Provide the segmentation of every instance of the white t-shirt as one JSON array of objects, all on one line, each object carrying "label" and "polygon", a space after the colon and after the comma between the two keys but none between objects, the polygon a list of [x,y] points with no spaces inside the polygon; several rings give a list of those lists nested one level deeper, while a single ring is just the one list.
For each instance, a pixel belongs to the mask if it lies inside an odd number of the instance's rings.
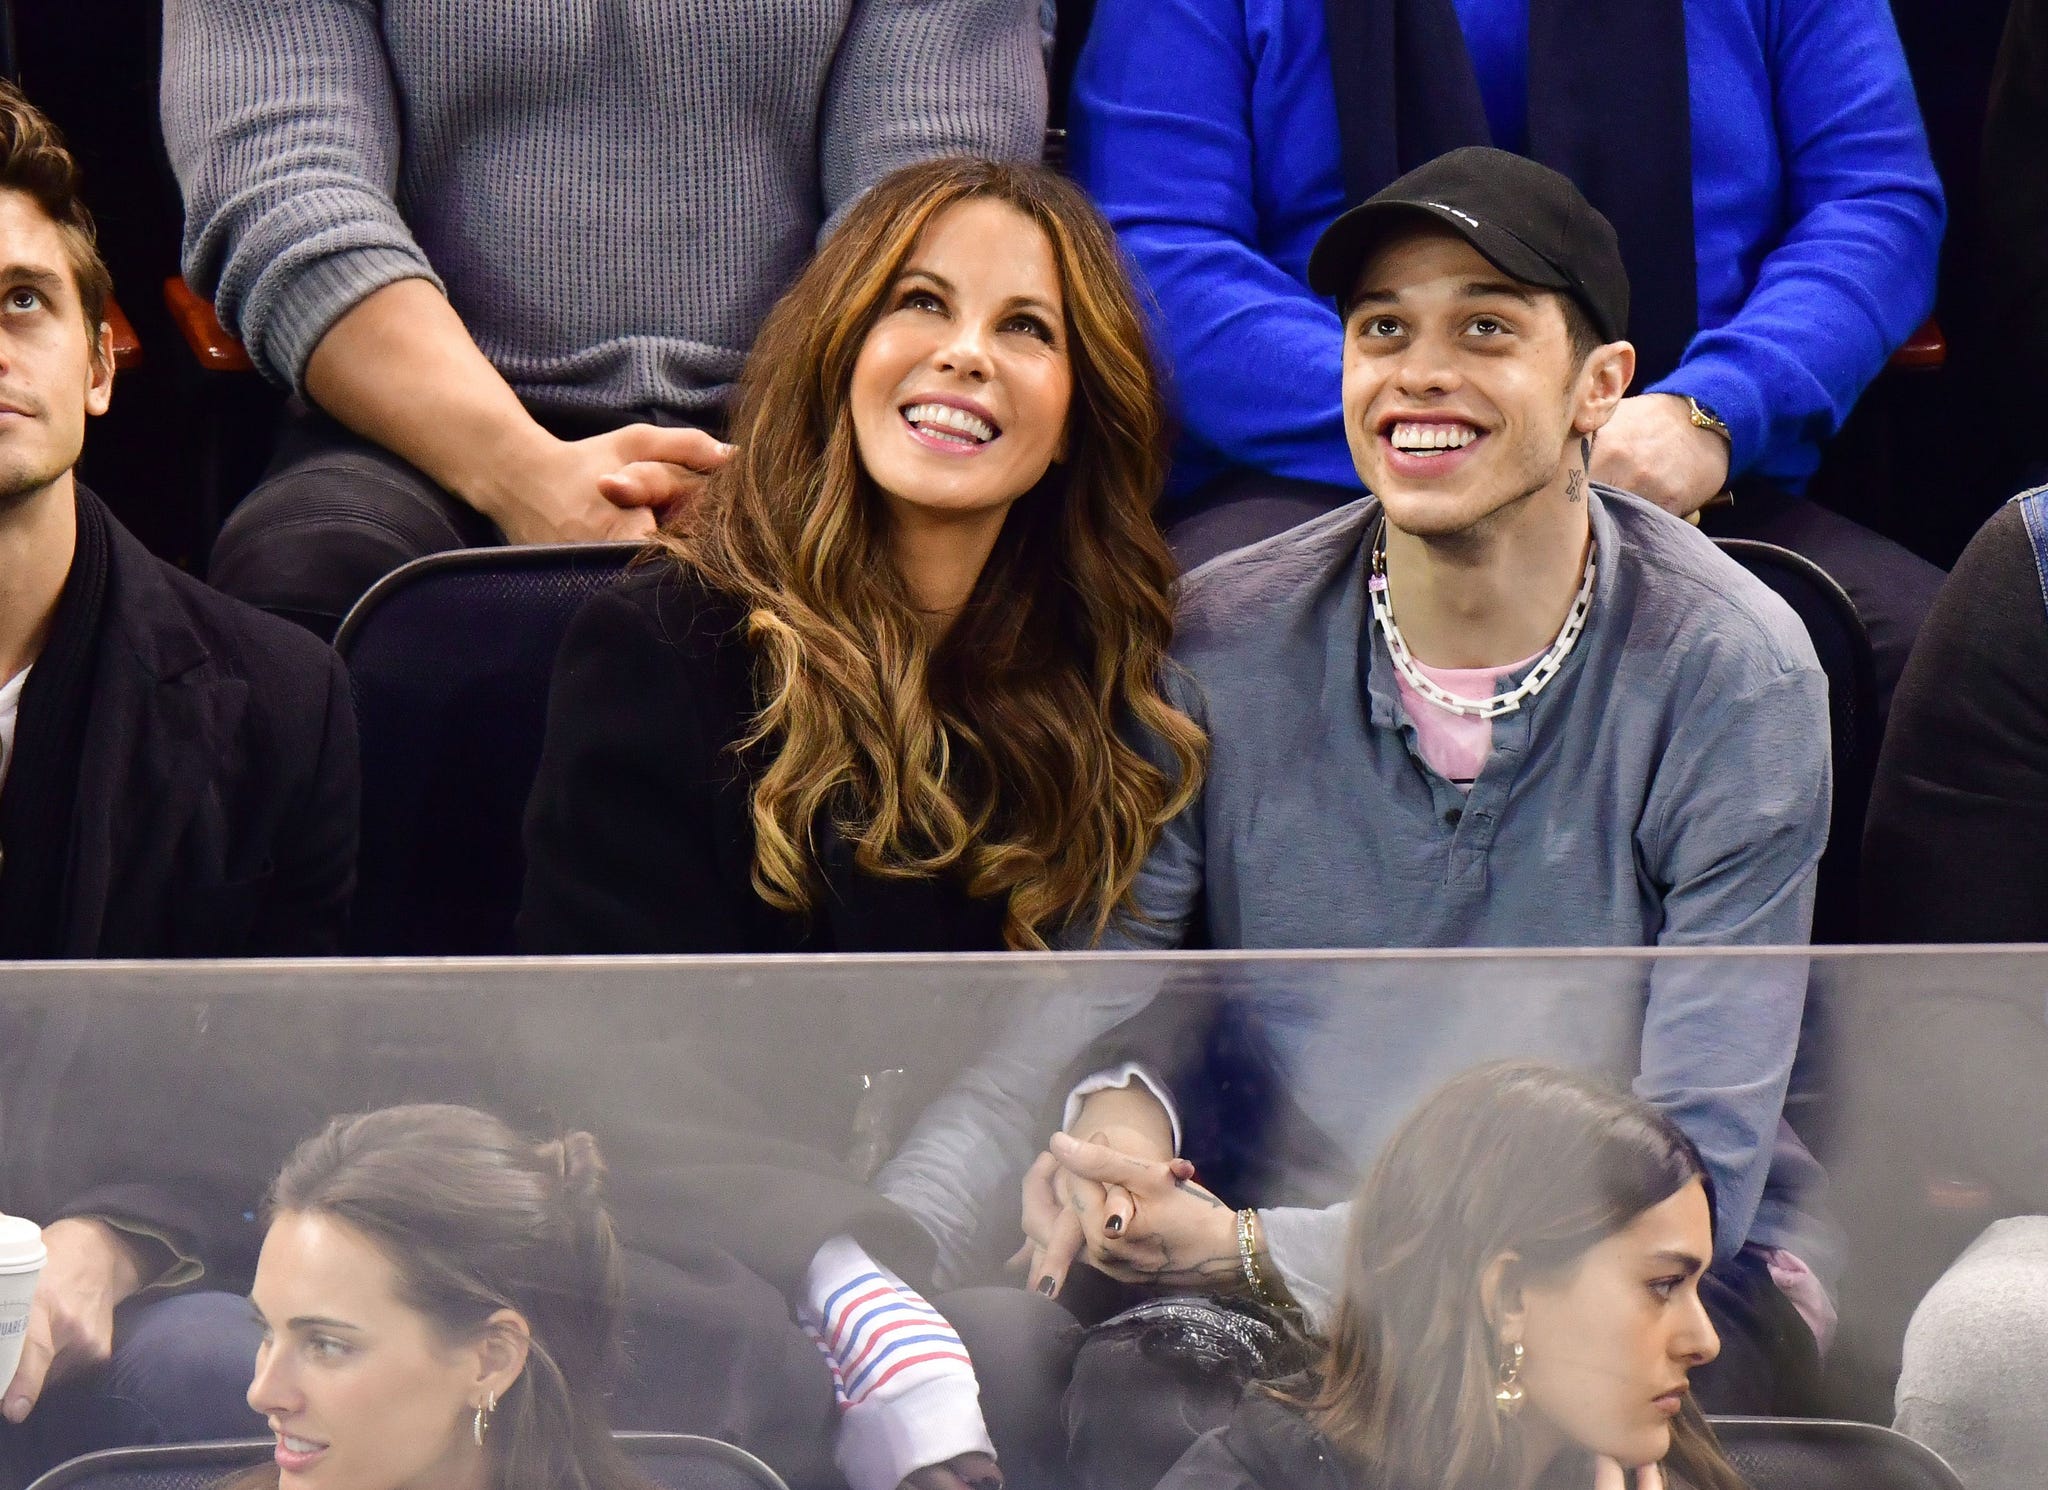
[{"label": "white t-shirt", "polygon": [[26,668],[0,686],[0,787],[4,787],[16,731],[20,700],[30,669]]}]

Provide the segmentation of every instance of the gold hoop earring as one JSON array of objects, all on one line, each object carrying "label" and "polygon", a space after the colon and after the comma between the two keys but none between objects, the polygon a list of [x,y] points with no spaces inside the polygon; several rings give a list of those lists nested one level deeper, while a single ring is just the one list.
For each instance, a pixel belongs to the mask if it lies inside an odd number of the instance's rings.
[{"label": "gold hoop earring", "polygon": [[473,1435],[475,1443],[480,1449],[484,1446],[486,1434],[490,1426],[496,1405],[495,1392],[487,1392],[487,1402],[476,1407],[473,1419]]},{"label": "gold hoop earring", "polygon": [[1520,1380],[1525,1348],[1517,1341],[1505,1350],[1498,1372],[1499,1383],[1494,1398],[1497,1409],[1506,1416],[1513,1417],[1519,1412],[1526,1395]]}]

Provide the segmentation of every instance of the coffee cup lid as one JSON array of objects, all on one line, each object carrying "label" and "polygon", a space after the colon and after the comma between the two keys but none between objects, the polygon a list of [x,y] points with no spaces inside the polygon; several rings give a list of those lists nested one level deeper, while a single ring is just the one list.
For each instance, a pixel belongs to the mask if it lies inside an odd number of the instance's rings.
[{"label": "coffee cup lid", "polygon": [[11,1273],[39,1269],[46,1260],[46,1249],[41,1238],[41,1230],[35,1223],[24,1218],[0,1215],[0,1273]]}]

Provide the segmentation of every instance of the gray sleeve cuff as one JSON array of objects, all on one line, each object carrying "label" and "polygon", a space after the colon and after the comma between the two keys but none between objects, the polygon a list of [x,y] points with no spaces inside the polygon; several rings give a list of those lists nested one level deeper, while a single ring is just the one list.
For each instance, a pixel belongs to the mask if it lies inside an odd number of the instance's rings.
[{"label": "gray sleeve cuff", "polygon": [[445,293],[445,288],[423,254],[411,241],[344,246],[345,231],[337,229],[301,241],[295,248],[264,268],[246,297],[231,297],[227,280],[222,286],[223,319],[233,313],[254,358],[272,377],[303,393],[306,364],[335,322],[378,289],[406,279],[424,279]]}]

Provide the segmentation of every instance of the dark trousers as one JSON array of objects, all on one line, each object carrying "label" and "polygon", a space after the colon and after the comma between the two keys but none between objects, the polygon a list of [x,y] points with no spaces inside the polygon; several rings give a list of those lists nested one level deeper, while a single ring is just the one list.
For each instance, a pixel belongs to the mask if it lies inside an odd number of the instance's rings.
[{"label": "dark trousers", "polygon": [[[1706,512],[1702,526],[1711,536],[1748,538],[1773,543],[1803,555],[1828,572],[1849,595],[1868,629],[1874,650],[1881,712],[1885,712],[1914,640],[1932,605],[1944,572],[1899,545],[1804,497],[1752,482],[1744,482],[1734,506]],[[1168,515],[1167,535],[1184,569],[1305,522],[1363,495],[1359,489],[1246,473],[1226,475],[1189,497],[1179,513]]]},{"label": "dark trousers", "polygon": [[57,1463],[87,1452],[111,1447],[264,1436],[265,1421],[246,1404],[260,1332],[245,1298],[216,1291],[161,1298],[138,1297],[116,1311],[115,1353],[106,1368],[48,1389],[27,1421],[18,1427],[0,1423],[0,1488],[17,1490]]},{"label": "dark trousers", "polygon": [[382,577],[414,559],[449,550],[502,544],[504,538],[494,524],[396,455],[356,436],[327,415],[294,399],[287,409],[275,456],[262,479],[230,513],[212,547],[207,578],[221,591],[304,626],[329,641],[352,605]]},{"label": "dark trousers", "polygon": [[[1149,1490],[1202,1434],[1227,1422],[1249,1383],[1212,1362],[1183,1359],[1127,1332],[1110,1338],[1090,1327],[1141,1296],[1076,1268],[1065,1306],[1018,1287],[957,1290],[936,1302],[959,1332],[976,1366],[985,1416],[1010,1490]],[[1711,1270],[1702,1283],[1702,1299],[1722,1339],[1719,1359],[1693,1376],[1694,1394],[1708,1413],[1810,1416],[1819,1406],[1819,1356],[1812,1333],[1772,1281],[1761,1256],[1752,1248]]]}]

